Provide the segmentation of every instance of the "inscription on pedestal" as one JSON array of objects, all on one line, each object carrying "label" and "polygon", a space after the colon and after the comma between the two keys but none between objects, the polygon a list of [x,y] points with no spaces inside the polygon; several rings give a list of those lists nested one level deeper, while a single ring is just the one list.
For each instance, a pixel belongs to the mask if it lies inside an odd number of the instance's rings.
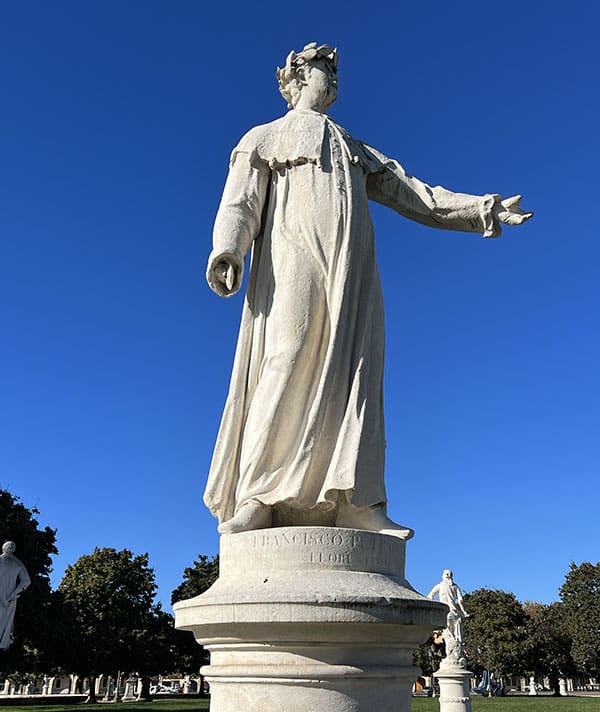
[{"label": "inscription on pedestal", "polygon": [[[261,530],[234,535],[238,558],[243,550],[249,561],[268,563],[271,556],[276,552],[279,559],[284,560],[290,569],[299,568],[319,568],[325,565],[329,568],[392,574],[403,576],[404,568],[405,542],[395,537],[370,532],[329,527],[287,527]],[[226,539],[222,543],[222,547],[229,548]]]}]

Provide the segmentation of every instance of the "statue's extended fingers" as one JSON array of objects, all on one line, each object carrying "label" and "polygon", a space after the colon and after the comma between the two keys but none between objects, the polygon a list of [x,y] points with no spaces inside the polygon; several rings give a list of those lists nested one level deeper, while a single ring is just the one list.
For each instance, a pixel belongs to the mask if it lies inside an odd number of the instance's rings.
[{"label": "statue's extended fingers", "polygon": [[502,205],[507,209],[514,208],[518,208],[519,204],[522,199],[522,195],[516,195],[505,199],[501,201]]},{"label": "statue's extended fingers", "polygon": [[235,271],[233,265],[228,265],[225,277],[225,284],[228,290],[232,291],[235,279]]},{"label": "statue's extended fingers", "polygon": [[513,226],[522,224],[533,216],[533,212],[526,213],[524,212],[505,212],[499,216],[499,219],[506,224]]},{"label": "statue's extended fingers", "polygon": [[214,272],[216,277],[221,283],[225,284],[227,277],[229,266],[226,262],[220,262],[214,267]]}]

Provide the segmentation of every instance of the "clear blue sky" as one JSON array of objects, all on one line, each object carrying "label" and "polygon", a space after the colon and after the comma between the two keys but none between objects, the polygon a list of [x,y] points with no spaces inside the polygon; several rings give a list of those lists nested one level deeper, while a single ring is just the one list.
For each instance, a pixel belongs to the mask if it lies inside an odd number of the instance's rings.
[{"label": "clear blue sky", "polygon": [[599,560],[600,522],[599,243],[597,222],[600,11],[594,3],[441,2],[217,3],[119,0],[0,1],[0,251],[0,484],[41,510],[40,522],[59,529],[54,581],[57,585],[66,565],[101,545],[149,553],[164,602],[198,553],[217,553],[216,523],[200,501],[228,383],[243,298],[219,300],[203,281],[213,224],[231,149],[246,130],[286,112],[273,75],[289,50],[315,40],[340,48],[340,95],[330,114],[353,134],[398,159],[408,171],[429,182],[466,192],[524,193],[524,207],[537,211],[534,220],[497,240],[427,229],[376,205],[373,212],[386,304],[388,342],[386,380],[389,508],[392,516],[417,531],[407,550],[407,576],[416,588],[426,592],[449,566],[466,591],[485,586],[513,591],[520,600],[555,601],[570,561]]}]

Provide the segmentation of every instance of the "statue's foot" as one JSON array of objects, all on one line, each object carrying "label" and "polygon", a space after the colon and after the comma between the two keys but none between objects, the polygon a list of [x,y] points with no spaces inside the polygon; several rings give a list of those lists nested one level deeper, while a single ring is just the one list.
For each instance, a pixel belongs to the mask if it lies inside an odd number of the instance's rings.
[{"label": "statue's foot", "polygon": [[250,500],[242,505],[236,514],[230,519],[222,523],[218,527],[218,532],[222,535],[267,528],[272,525],[272,508],[256,500]]},{"label": "statue's foot", "polygon": [[358,529],[377,532],[383,534],[394,536],[407,540],[414,536],[414,530],[397,524],[387,516],[386,505],[373,508],[358,508],[350,505],[340,507],[336,522],[336,526],[341,527]]}]

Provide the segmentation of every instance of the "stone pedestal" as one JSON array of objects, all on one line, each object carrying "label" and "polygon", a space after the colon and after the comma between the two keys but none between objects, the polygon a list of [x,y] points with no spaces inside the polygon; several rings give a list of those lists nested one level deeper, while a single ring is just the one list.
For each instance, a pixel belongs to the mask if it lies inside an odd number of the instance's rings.
[{"label": "stone pedestal", "polygon": [[439,698],[440,708],[440,712],[471,712],[470,683],[473,673],[459,666],[441,664],[439,671],[433,674],[439,683],[440,689]]},{"label": "stone pedestal", "polygon": [[177,628],[190,630],[211,653],[211,664],[201,669],[211,686],[211,712],[279,712],[410,712],[412,682],[420,672],[412,664],[413,651],[435,628],[445,624],[447,608],[418,594],[404,578],[405,542],[399,538],[359,530],[330,527],[280,527],[221,537],[220,578],[205,594],[174,605]]}]

